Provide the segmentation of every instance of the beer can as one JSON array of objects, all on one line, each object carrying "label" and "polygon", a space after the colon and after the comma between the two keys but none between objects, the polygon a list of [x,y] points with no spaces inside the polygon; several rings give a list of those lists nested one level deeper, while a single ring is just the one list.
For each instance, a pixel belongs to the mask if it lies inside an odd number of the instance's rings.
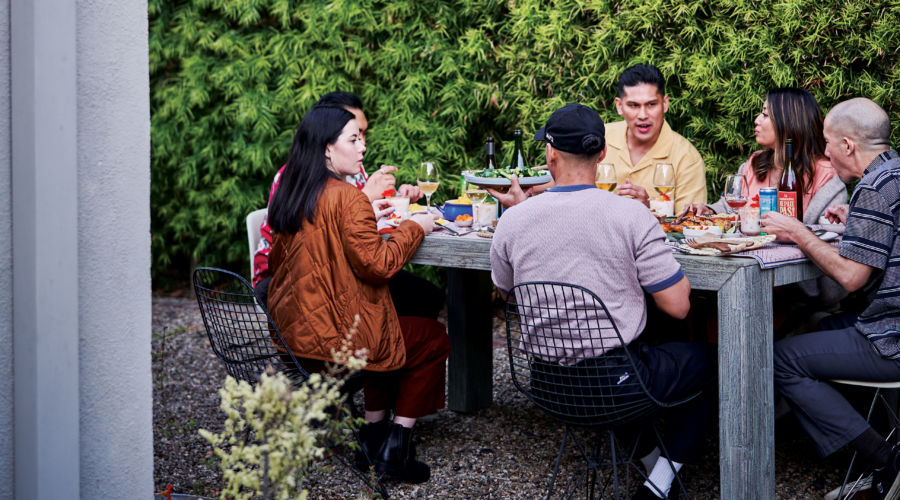
[{"label": "beer can", "polygon": [[772,211],[778,211],[777,188],[766,187],[768,188],[760,188],[759,195],[760,217],[761,217],[766,213]]}]

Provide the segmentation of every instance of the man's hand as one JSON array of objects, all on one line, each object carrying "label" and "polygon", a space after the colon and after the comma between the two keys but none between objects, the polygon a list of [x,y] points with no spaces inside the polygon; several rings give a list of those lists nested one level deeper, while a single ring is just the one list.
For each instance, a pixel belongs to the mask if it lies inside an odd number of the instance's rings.
[{"label": "man's hand", "polygon": [[374,211],[376,220],[379,220],[384,217],[394,212],[395,208],[393,207],[388,199],[379,199],[372,202],[373,211]]},{"label": "man's hand", "polygon": [[375,171],[368,179],[366,185],[362,188],[362,192],[369,198],[370,202],[383,198],[382,193],[388,190],[394,189],[396,182],[396,177],[391,173],[396,171],[398,167],[386,165],[382,165],[379,170]]},{"label": "man's hand", "polygon": [[844,257],[839,254],[838,248],[822,241],[799,220],[774,212],[768,212],[762,219],[762,230],[769,234],[776,234],[776,239],[788,239],[797,244],[802,252],[818,267],[837,282],[849,292],[853,292],[863,287],[877,269]]},{"label": "man's hand", "polygon": [[679,217],[681,217],[687,214],[687,212],[692,211],[696,216],[701,216],[714,213],[714,211],[704,204],[696,203],[690,203],[685,206]]},{"label": "man's hand", "polygon": [[487,192],[501,203],[504,207],[508,208],[516,205],[526,200],[533,193],[533,188],[523,191],[515,174],[510,177],[511,183],[509,190],[505,193],[500,193],[500,192],[490,188],[485,188]]},{"label": "man's hand", "polygon": [[421,189],[416,186],[411,185],[407,184],[402,184],[398,189],[398,194],[409,198],[411,202],[416,202],[422,198],[424,194]]},{"label": "man's hand", "polygon": [[795,218],[786,216],[777,212],[767,212],[762,219],[762,231],[768,234],[774,234],[777,240],[798,242],[798,235],[805,233],[812,234],[801,221]]},{"label": "man's hand", "polygon": [[649,197],[647,191],[642,187],[631,183],[630,179],[626,179],[625,185],[620,185],[617,189],[617,194],[621,196],[630,196],[639,201],[649,208]]},{"label": "man's hand", "polygon": [[841,224],[845,223],[849,212],[849,204],[842,204],[829,207],[826,210],[824,216],[826,218],[832,223],[837,224]]}]

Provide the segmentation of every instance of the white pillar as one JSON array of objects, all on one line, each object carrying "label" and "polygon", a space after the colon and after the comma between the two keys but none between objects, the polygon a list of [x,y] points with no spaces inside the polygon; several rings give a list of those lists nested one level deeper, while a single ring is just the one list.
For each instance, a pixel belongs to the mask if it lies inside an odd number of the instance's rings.
[{"label": "white pillar", "polygon": [[[149,99],[146,1],[94,0],[85,3],[68,0],[11,0],[9,10],[11,105],[11,181],[13,336],[15,497],[22,500],[108,496],[118,498],[146,498],[152,491],[152,397],[150,372]],[[9,435],[0,414],[0,432]]]},{"label": "white pillar", "polygon": [[12,156],[13,271],[16,498],[41,500],[71,497],[79,488],[78,238],[76,76],[76,19],[74,2],[47,0],[12,0],[11,8]]}]

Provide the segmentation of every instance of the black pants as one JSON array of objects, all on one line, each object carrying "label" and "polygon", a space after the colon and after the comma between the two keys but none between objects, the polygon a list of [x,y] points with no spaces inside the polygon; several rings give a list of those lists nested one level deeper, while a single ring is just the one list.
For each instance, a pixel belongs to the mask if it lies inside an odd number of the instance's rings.
[{"label": "black pants", "polygon": [[[389,287],[393,302],[398,316],[415,316],[436,319],[444,305],[445,296],[442,290],[425,279],[401,269],[389,282]],[[263,279],[253,288],[264,304],[267,304],[268,291],[270,276]]]},{"label": "black pants", "polygon": [[[681,463],[696,462],[702,440],[716,428],[718,386],[717,381],[717,355],[715,346],[704,343],[683,343],[675,342],[652,346],[637,341],[627,347],[635,362],[637,374],[644,382],[652,396],[661,402],[675,402],[700,391],[698,396],[685,403],[665,410],[667,427],[662,437],[664,446],[671,460]],[[614,404],[628,406],[644,398],[643,393],[637,392],[632,388],[619,391],[617,382],[628,380],[632,375],[629,366],[621,366],[618,373],[603,368],[603,357],[587,359],[572,368],[556,365],[551,369],[541,367],[532,371],[533,390],[541,391],[542,385],[546,390],[569,395],[568,400],[577,397],[592,405]],[[643,426],[644,422],[638,421],[620,427],[625,439],[632,439]],[[568,370],[574,373],[583,372],[586,367],[601,375],[598,380],[587,380],[576,375],[575,381],[567,375]]]},{"label": "black pants", "polygon": [[900,361],[885,359],[878,354],[867,339],[853,326],[856,318],[852,315],[834,316],[824,319],[820,324],[821,331],[779,340],[774,347],[774,377],[776,390],[785,396],[803,428],[808,432],[821,456],[827,456],[852,441],[870,427],[863,416],[829,383],[829,379],[843,379],[876,382],[889,382],[900,380]]}]

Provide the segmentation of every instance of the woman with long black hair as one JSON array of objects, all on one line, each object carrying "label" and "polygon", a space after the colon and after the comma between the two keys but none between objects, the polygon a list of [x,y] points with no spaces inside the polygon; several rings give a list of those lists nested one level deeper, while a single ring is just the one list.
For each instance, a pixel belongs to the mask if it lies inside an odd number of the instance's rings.
[{"label": "woman with long black hair", "polygon": [[[814,97],[803,88],[778,88],[769,91],[761,111],[754,121],[754,133],[756,141],[763,149],[752,153],[747,162],[740,166],[738,173],[743,175],[748,186],[750,198],[756,196],[762,187],[778,187],[784,167],[784,152],[786,140],[791,139],[793,143],[793,165],[797,172],[804,210],[803,222],[807,224],[819,224],[819,219],[828,207],[848,203],[846,187],[837,176],[825,154],[825,141],[823,133],[823,113]],[[725,212],[724,199],[708,207],[695,205],[689,206],[700,215],[714,211]]]},{"label": "woman with long black hair", "polygon": [[353,114],[340,107],[316,106],[306,114],[300,124],[280,184],[269,206],[268,220],[275,234],[269,259],[273,275],[269,288],[268,308],[292,352],[313,366],[332,359],[332,350],[337,350],[344,335],[355,327],[354,346],[368,350],[365,383],[365,424],[360,432],[365,468],[370,460],[376,471],[407,482],[427,481],[431,471],[425,463],[416,460],[410,433],[416,420],[444,406],[444,363],[450,348],[443,324],[429,318],[397,316],[386,284],[412,257],[425,236],[433,230],[433,217],[423,213],[401,223],[386,241],[378,234],[373,206],[365,195],[342,179],[360,170],[366,147]]}]

